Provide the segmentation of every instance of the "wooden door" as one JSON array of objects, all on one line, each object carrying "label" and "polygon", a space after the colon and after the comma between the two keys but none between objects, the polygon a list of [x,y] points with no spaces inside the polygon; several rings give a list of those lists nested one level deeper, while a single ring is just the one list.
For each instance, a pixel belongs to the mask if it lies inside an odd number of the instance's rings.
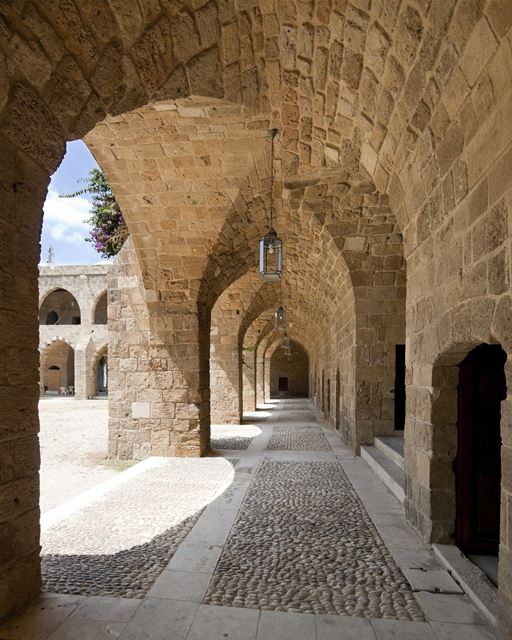
[{"label": "wooden door", "polygon": [[336,402],[335,413],[336,411],[335,420],[335,427],[338,431],[340,427],[340,374],[339,369],[337,369],[336,376]]},{"label": "wooden door", "polygon": [[394,393],[394,430],[403,430],[405,425],[406,405],[406,390],[405,379],[406,373],[405,350],[405,345],[395,345],[395,370]]},{"label": "wooden door", "polygon": [[458,413],[458,449],[456,463],[456,543],[466,553],[497,555],[499,544],[501,466],[500,408],[502,400],[507,396],[504,369],[506,354],[499,345],[483,345],[473,350],[459,366]]},{"label": "wooden door", "polygon": [[59,391],[61,384],[61,373],[60,369],[49,369],[47,373],[47,385],[49,391]]},{"label": "wooden door", "polygon": [[279,392],[287,392],[288,390],[288,377],[279,377]]}]

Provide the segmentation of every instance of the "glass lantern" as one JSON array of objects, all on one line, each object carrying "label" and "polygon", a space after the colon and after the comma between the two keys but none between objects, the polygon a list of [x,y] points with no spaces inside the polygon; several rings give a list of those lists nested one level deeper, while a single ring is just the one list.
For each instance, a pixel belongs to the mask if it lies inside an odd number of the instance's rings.
[{"label": "glass lantern", "polygon": [[282,339],[281,344],[282,348],[285,349],[285,350],[290,348],[290,341],[288,335],[287,337],[287,333],[285,333]]},{"label": "glass lantern", "polygon": [[286,312],[281,305],[275,312],[274,319],[275,329],[283,334],[286,330]]},{"label": "glass lantern", "polygon": [[286,354],[287,361],[291,362],[292,360],[292,356],[291,352]]},{"label": "glass lantern", "polygon": [[279,281],[282,275],[283,249],[282,242],[272,227],[268,232],[260,241],[260,248],[259,269],[261,278],[267,282],[272,282]]}]

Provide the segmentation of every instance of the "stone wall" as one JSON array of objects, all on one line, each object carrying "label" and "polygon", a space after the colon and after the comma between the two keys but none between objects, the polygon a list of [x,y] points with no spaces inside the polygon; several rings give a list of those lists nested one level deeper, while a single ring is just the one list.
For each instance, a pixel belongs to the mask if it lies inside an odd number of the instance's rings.
[{"label": "stone wall", "polygon": [[[111,404],[111,453],[124,458],[157,454],[198,455],[206,450],[209,434],[210,312],[223,292],[257,266],[257,241],[267,230],[270,193],[274,196],[277,229],[287,243],[283,302],[290,311],[292,337],[308,348],[317,401],[352,448],[392,429],[391,398],[394,345],[406,341],[408,391],[406,433],[407,515],[427,540],[448,538],[453,504],[446,451],[453,444],[453,370],[462,355],[481,342],[499,343],[511,354],[510,287],[511,23],[510,3],[497,0],[454,0],[324,3],[195,3],[185,10],[170,3],[104,2],[93,12],[89,3],[75,0],[64,11],[54,3],[4,3],[0,49],[0,296],[1,456],[3,461],[1,531],[2,541],[0,617],[32,598],[38,588],[37,429],[37,271],[42,206],[49,179],[63,156],[65,141],[84,137],[111,181],[130,228],[131,240],[112,277],[111,354],[111,378],[117,389]],[[503,405],[502,542],[500,552],[500,624],[506,637],[512,634],[510,499],[510,400]],[[268,129],[278,127],[274,182],[269,178]],[[248,304],[245,331],[270,306]],[[335,402],[337,371],[341,387],[339,411]]]},{"label": "stone wall", "polygon": [[40,585],[39,534],[39,473],[38,408],[39,391],[38,376],[39,361],[38,340],[38,278],[40,214],[49,179],[46,171],[22,154],[0,134],[0,384],[0,468],[0,619],[21,608],[39,593]]}]

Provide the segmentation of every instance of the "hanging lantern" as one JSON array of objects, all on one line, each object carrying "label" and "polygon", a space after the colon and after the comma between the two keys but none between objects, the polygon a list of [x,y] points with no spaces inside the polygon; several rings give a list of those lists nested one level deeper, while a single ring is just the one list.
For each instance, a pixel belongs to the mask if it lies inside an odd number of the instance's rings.
[{"label": "hanging lantern", "polygon": [[273,228],[273,218],[274,208],[273,201],[274,165],[274,139],[277,133],[277,129],[270,130],[271,146],[271,171],[270,194],[269,229],[266,235],[260,240],[259,261],[259,269],[261,278],[267,282],[273,282],[278,281],[282,278],[283,256],[283,247],[282,242]]},{"label": "hanging lantern", "polygon": [[285,349],[285,350],[290,348],[290,341],[288,335],[287,337],[287,333],[285,333],[282,339],[281,344],[282,348]]},{"label": "hanging lantern", "polygon": [[268,232],[260,241],[260,261],[259,268],[261,278],[267,282],[275,282],[281,279],[282,273],[283,251],[282,242],[277,235],[274,229],[270,228]]},{"label": "hanging lantern", "polygon": [[283,334],[286,330],[286,312],[281,305],[275,312],[274,319],[275,329]]},{"label": "hanging lantern", "polygon": [[291,352],[286,354],[287,360],[287,361],[291,362],[292,360],[292,356]]}]

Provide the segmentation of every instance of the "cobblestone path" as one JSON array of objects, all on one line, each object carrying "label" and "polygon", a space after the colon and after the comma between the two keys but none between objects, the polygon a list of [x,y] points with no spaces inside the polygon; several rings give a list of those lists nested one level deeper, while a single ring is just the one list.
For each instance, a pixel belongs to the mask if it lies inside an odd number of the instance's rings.
[{"label": "cobblestone path", "polygon": [[337,462],[307,462],[265,461],[259,468],[220,558],[205,600],[207,604],[251,607],[268,610],[326,614],[336,614],[423,620],[423,615],[404,577],[394,562],[348,479]]},{"label": "cobblestone path", "polygon": [[330,451],[329,445],[325,437],[318,427],[313,425],[307,426],[278,426],[274,427],[272,435],[266,448],[270,450],[311,451]]}]

